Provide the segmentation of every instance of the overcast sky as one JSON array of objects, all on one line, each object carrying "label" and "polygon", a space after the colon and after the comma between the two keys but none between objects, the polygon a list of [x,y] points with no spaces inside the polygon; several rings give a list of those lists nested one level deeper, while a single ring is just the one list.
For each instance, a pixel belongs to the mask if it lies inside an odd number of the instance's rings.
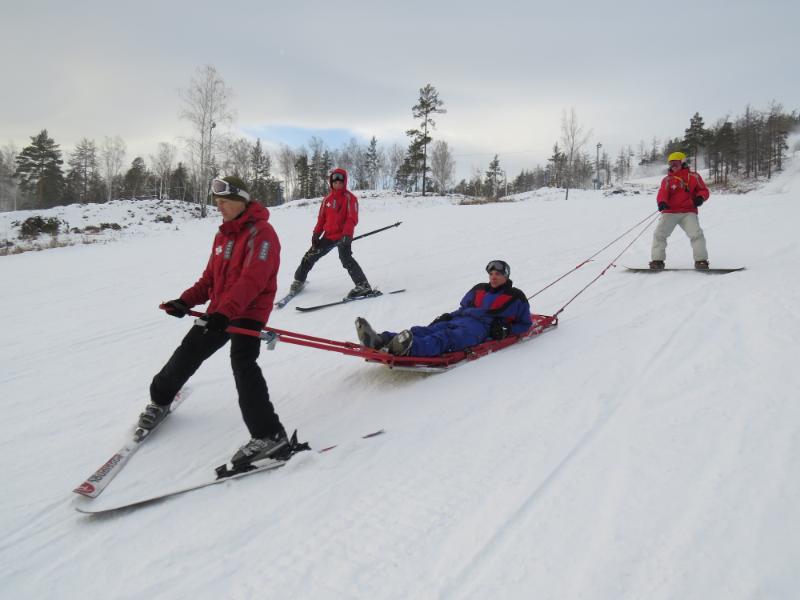
[{"label": "overcast sky", "polygon": [[44,127],[66,152],[80,139],[121,135],[128,145],[127,161],[155,153],[159,141],[179,142],[189,126],[179,119],[181,102],[178,90],[186,87],[198,67],[212,64],[234,91],[235,133],[296,147],[317,133],[335,148],[352,135],[365,140],[375,134],[381,144],[408,143],[403,131],[417,125],[410,112],[426,82],[436,86],[448,112],[438,116],[434,138],[447,140],[456,155],[459,177],[468,176],[473,166],[484,170],[495,152],[510,175],[545,161],[560,132],[561,111],[574,107],[580,121],[592,130],[591,153],[598,142],[614,156],[622,145],[681,135],[695,111],[709,124],[726,115],[739,116],[748,103],[763,110],[774,98],[788,110],[800,109],[800,3],[795,0],[663,2],[531,1],[447,1],[422,0],[309,2],[171,1],[148,2],[0,0],[3,26],[0,41],[2,92],[0,99],[0,146],[11,141],[20,149]]}]

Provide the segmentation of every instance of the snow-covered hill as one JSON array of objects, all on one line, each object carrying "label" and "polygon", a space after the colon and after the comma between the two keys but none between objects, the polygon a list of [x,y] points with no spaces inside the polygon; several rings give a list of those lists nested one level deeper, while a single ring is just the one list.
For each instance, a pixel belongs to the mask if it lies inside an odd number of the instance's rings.
[{"label": "snow-covered hill", "polygon": [[[147,400],[148,383],[191,325],[157,311],[159,301],[174,297],[195,280],[206,261],[217,220],[195,220],[104,245],[81,245],[0,258],[2,295],[0,459],[5,482],[0,508],[0,581],[8,598],[389,598],[794,599],[800,594],[800,474],[800,377],[795,369],[800,323],[797,237],[799,161],[757,193],[713,197],[701,212],[713,266],[746,266],[748,270],[723,277],[681,272],[639,277],[614,267],[565,310],[557,331],[441,375],[397,373],[336,354],[283,344],[260,358],[279,416],[316,449],[340,443],[330,454],[301,453],[280,471],[257,475],[103,519],[78,515],[71,490],[118,448]],[[271,326],[354,341],[353,319],[362,314],[378,328],[403,328],[455,308],[463,293],[484,276],[489,259],[507,259],[515,285],[533,294],[656,209],[652,195],[572,191],[566,203],[559,193],[537,193],[513,202],[464,207],[451,199],[367,197],[362,200],[360,232],[402,220],[402,226],[355,243],[354,251],[373,285],[408,288],[406,293],[301,315],[289,307],[272,313]],[[189,400],[140,451],[97,503],[115,503],[204,479],[246,439],[226,352],[221,350],[194,376]],[[282,245],[281,291],[287,289],[295,267],[308,244],[316,206],[296,203],[271,211]],[[624,241],[534,299],[534,311],[552,314],[606,266]],[[319,262],[298,305],[339,298],[351,285],[336,257]],[[689,243],[678,229],[669,240],[668,261],[671,266],[691,266]],[[649,258],[649,229],[619,263],[642,266]],[[381,428],[386,435],[363,441],[359,435]]]}]

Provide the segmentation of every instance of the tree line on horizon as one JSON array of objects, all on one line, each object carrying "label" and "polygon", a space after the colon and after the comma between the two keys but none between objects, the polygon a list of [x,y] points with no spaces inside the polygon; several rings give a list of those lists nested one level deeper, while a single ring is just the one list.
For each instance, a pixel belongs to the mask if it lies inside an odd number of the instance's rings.
[{"label": "tree line on horizon", "polygon": [[205,209],[208,202],[208,181],[219,174],[239,176],[249,185],[253,196],[269,207],[291,199],[316,197],[328,192],[327,175],[334,166],[348,169],[351,189],[392,189],[402,192],[458,193],[470,196],[496,197],[546,187],[569,189],[607,186],[626,180],[637,166],[665,164],[668,153],[679,149],[691,156],[696,168],[700,159],[710,170],[712,183],[727,184],[731,175],[746,178],[770,177],[783,169],[789,134],[800,126],[798,111],[787,112],[774,100],[765,112],[747,106],[743,115],[733,119],[726,115],[707,128],[701,115],[694,113],[683,136],[665,140],[621,148],[613,163],[607,152],[592,154],[584,149],[591,134],[580,124],[574,109],[562,116],[562,134],[545,164],[522,170],[514,179],[508,178],[496,154],[485,170],[475,168],[471,177],[455,183],[455,158],[448,142],[432,139],[436,125],[433,116],[447,113],[435,87],[429,84],[420,89],[419,99],[411,111],[419,126],[406,131],[408,147],[397,143],[381,147],[374,135],[366,145],[352,138],[337,149],[329,148],[322,139],[313,136],[306,145],[293,149],[284,144],[271,154],[260,142],[213,131],[220,125],[234,121],[230,105],[231,92],[213,66],[201,68],[181,95],[185,105],[181,115],[193,125],[193,135],[185,140],[184,160],[178,160],[178,146],[169,142],[160,142],[154,155],[134,157],[126,168],[126,143],[118,136],[104,138],[100,144],[83,137],[65,157],[45,128],[31,138],[31,143],[19,152],[11,143],[0,149],[0,211],[51,207],[74,203],[96,203],[118,198],[169,198],[198,202]]}]

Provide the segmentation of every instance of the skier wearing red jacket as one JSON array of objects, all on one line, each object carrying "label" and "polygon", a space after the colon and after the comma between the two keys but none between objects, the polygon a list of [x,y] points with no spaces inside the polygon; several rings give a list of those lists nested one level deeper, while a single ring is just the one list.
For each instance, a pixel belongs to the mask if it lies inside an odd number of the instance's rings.
[{"label": "skier wearing red jacket", "polygon": [[228,325],[258,331],[264,327],[272,308],[280,259],[280,245],[278,237],[269,220],[269,211],[256,201],[251,201],[244,183],[238,177],[231,176],[212,180],[212,194],[223,219],[215,238],[207,265],[200,279],[177,298],[163,304],[167,313],[182,319],[192,307],[211,301],[206,311],[205,326],[196,325],[192,327],[172,356],[153,380],[150,387],[151,402],[140,416],[139,427],[151,430],[165,417],[176,394],[202,363],[231,340],[230,358],[242,415],[252,439],[238,450],[231,461],[236,466],[273,455],[288,444],[286,433],[270,401],[266,382],[256,361],[260,351],[260,338],[226,332]]},{"label": "skier wearing red jacket", "polygon": [[652,244],[650,269],[660,270],[665,268],[667,239],[671,234],[676,226],[680,225],[690,239],[695,263],[695,268],[699,270],[707,270],[709,266],[705,237],[699,224],[698,209],[709,197],[710,193],[699,173],[690,171],[685,161],[687,157],[683,152],[674,152],[668,156],[669,173],[662,181],[657,197],[658,210],[662,213],[654,233]]},{"label": "skier wearing red jacket", "polygon": [[295,273],[290,293],[300,293],[305,284],[308,274],[316,262],[337,246],[342,267],[347,270],[355,286],[347,295],[351,298],[367,295],[373,291],[363,271],[352,255],[351,244],[355,228],[358,222],[358,198],[347,189],[348,176],[345,169],[337,168],[331,172],[329,179],[331,190],[321,203],[316,224],[313,230],[311,246],[302,259]]}]

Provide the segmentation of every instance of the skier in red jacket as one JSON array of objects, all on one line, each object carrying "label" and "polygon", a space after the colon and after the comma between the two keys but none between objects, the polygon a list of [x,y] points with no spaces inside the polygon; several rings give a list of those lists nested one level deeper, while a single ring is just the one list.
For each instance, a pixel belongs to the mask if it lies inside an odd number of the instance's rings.
[{"label": "skier in red jacket", "polygon": [[153,380],[150,387],[151,402],[140,416],[139,427],[152,430],[165,416],[175,395],[205,360],[231,340],[231,363],[242,415],[252,439],[238,450],[231,460],[235,466],[273,455],[289,444],[286,433],[270,401],[266,382],[256,361],[260,351],[260,338],[226,333],[228,325],[259,331],[264,327],[272,308],[280,259],[280,244],[277,234],[269,222],[269,211],[256,201],[251,201],[244,183],[238,177],[230,176],[212,180],[212,194],[223,219],[214,240],[208,264],[199,280],[176,299],[165,303],[166,313],[176,317],[183,318],[192,307],[211,301],[206,311],[206,325],[192,327],[172,356]]},{"label": "skier in red jacket", "polygon": [[660,270],[665,268],[667,239],[678,224],[690,238],[695,264],[697,270],[707,270],[709,266],[705,237],[699,224],[698,209],[709,197],[710,193],[699,173],[690,171],[685,161],[687,157],[683,152],[674,152],[668,156],[669,173],[662,181],[657,197],[658,210],[662,213],[654,233],[652,244],[650,270]]},{"label": "skier in red jacket", "polygon": [[308,274],[316,262],[337,246],[342,267],[347,270],[355,286],[348,294],[350,298],[368,295],[373,291],[363,271],[352,255],[351,244],[355,227],[358,222],[358,198],[347,189],[348,176],[346,170],[337,167],[331,173],[329,179],[331,190],[321,203],[316,225],[313,230],[311,247],[304,255],[295,273],[290,292],[296,294],[303,288]]}]

